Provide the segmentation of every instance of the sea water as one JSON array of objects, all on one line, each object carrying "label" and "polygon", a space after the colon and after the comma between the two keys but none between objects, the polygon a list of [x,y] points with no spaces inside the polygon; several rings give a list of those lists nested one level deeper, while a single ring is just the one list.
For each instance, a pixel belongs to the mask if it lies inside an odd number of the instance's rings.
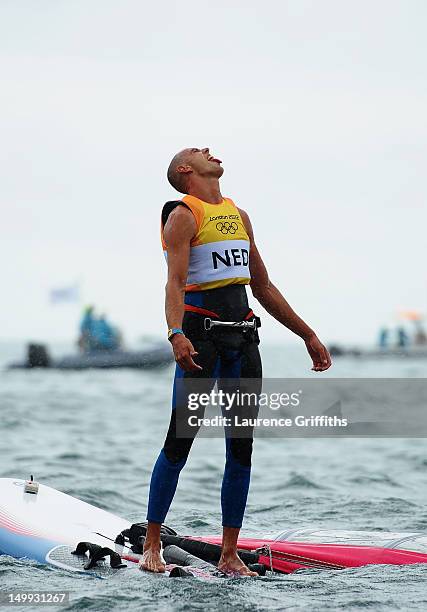
[{"label": "sea water", "polygon": [[[150,472],[162,444],[169,420],[173,366],[159,371],[6,371],[2,366],[22,353],[21,345],[13,344],[0,346],[0,476],[24,478],[34,473],[36,480],[136,522],[145,519]],[[333,529],[414,531],[427,532],[427,452],[425,439],[309,439],[256,439],[253,460],[253,475],[243,534],[263,534],[293,527],[313,527]],[[427,609],[427,566],[371,566],[340,571],[306,570],[290,575],[278,575],[257,579],[229,579],[205,582],[195,579],[168,579],[139,572],[119,573],[108,581],[79,576],[31,562],[0,557],[0,582],[2,590],[70,591],[69,610],[267,610],[390,610]],[[220,489],[224,460],[224,442],[220,439],[198,439],[194,445],[167,521],[178,533],[215,534],[220,532]],[[372,361],[338,359],[328,374],[310,374],[310,362],[302,347],[266,346],[262,349],[265,376],[276,377],[427,377],[427,361],[399,359]]]}]

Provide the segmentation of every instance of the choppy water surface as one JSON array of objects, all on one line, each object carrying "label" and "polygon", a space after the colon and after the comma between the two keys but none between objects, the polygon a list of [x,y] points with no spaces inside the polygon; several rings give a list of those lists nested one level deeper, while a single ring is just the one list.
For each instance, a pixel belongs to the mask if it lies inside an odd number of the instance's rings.
[{"label": "choppy water surface", "polygon": [[[144,520],[150,471],[160,448],[169,420],[172,368],[157,372],[109,371],[64,372],[44,371],[0,371],[0,420],[1,477],[25,477],[32,473],[42,482],[132,520]],[[426,442],[422,439],[258,439],[255,446],[252,484],[244,530],[245,534],[260,534],[289,527],[310,527],[427,532]],[[119,574],[106,581],[77,576],[28,562],[0,556],[1,589],[70,590],[72,602],[68,609],[115,610],[246,610],[303,609],[326,610],[355,609],[390,610],[427,609],[427,566],[367,567],[336,572],[306,571],[287,576],[203,582],[196,580],[175,580],[139,573]],[[219,533],[220,518],[220,486],[224,460],[224,441],[201,439],[194,445],[167,522],[181,533]],[[338,360],[331,377],[427,377],[427,362],[413,361],[363,362]],[[309,364],[302,349],[267,347],[263,350],[265,376],[296,377],[308,372]],[[2,346],[0,365],[17,356],[18,346]]]}]

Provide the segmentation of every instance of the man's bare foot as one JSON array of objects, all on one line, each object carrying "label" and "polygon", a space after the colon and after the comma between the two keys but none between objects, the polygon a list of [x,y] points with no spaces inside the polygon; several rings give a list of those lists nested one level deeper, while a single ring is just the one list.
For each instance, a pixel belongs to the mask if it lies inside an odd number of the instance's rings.
[{"label": "man's bare foot", "polygon": [[161,573],[165,572],[165,562],[162,555],[161,548],[152,546],[154,547],[147,547],[143,553],[142,558],[139,562],[139,569],[148,571],[156,573]]},{"label": "man's bare foot", "polygon": [[243,562],[239,557],[236,552],[234,552],[227,554],[223,552],[219,561],[218,565],[218,569],[224,573],[228,574],[253,577],[258,575],[258,573],[250,570]]}]

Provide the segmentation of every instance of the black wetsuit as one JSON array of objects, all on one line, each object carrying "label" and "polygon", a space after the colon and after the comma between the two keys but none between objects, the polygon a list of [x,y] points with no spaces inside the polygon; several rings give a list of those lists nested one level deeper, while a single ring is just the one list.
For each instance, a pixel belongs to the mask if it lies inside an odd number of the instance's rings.
[{"label": "black wetsuit", "polygon": [[[204,330],[205,310],[214,313],[220,321],[233,321],[252,320],[254,316],[248,305],[245,285],[233,284],[221,288],[187,292],[185,298],[186,307],[194,310],[185,312],[183,330],[198,353],[194,360],[204,369],[194,372],[184,372],[177,364],[175,376],[171,419],[164,446],[154,467],[151,482],[147,519],[152,522],[163,523],[173,498],[181,469],[185,464],[197,431],[192,428],[192,434],[182,438],[177,430],[181,404],[183,390],[192,380],[208,393],[217,381],[218,388],[240,389],[245,379],[252,379],[251,390],[259,393],[262,374],[261,360],[258,348],[259,340],[257,330],[216,327],[208,331]],[[226,461],[221,493],[223,525],[227,527],[241,527],[249,488],[253,439],[253,427],[245,427],[241,438],[235,428],[226,429]],[[257,416],[257,407],[250,408],[250,416]],[[203,415],[203,409],[198,409],[197,415]]]}]

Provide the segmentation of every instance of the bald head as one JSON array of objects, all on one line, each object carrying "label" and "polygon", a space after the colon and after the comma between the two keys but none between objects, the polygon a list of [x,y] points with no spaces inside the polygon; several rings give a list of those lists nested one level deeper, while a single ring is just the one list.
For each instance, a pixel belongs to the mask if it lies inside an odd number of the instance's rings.
[{"label": "bald head", "polygon": [[200,185],[208,182],[216,184],[216,188],[219,192],[218,180],[223,175],[222,161],[211,155],[208,147],[205,148],[187,148],[182,150],[173,157],[168,169],[167,176],[170,183],[176,190],[184,194],[190,193],[191,189],[198,185],[198,190],[200,193]]},{"label": "bald head", "polygon": [[189,171],[188,165],[191,149],[184,149],[175,155],[170,163],[167,173],[167,177],[169,182],[172,186],[175,189],[179,192],[185,194],[187,193],[187,176]]}]

